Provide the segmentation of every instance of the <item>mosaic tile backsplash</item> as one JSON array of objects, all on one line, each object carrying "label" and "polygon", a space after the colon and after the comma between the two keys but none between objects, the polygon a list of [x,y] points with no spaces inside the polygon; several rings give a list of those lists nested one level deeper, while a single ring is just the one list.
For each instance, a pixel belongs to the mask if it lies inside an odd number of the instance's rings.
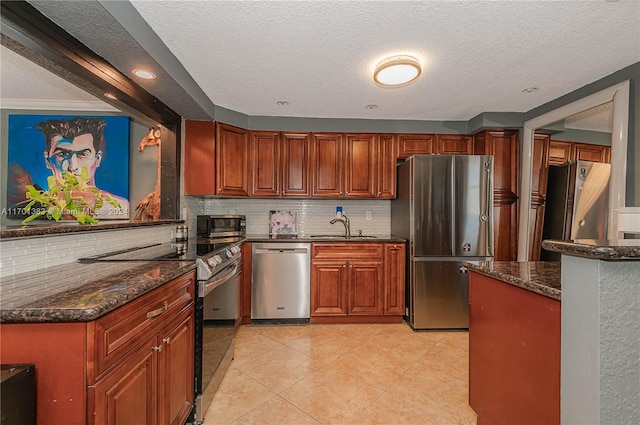
[{"label": "mosaic tile backsplash", "polygon": [[[337,206],[341,206],[345,215],[350,219],[351,233],[355,235],[360,230],[365,234],[390,234],[390,200],[330,200],[308,199],[226,199],[199,199],[187,197],[185,204],[189,207],[190,213],[187,220],[191,229],[195,229],[195,214],[241,214],[247,216],[247,234],[252,235],[266,235],[269,231],[269,210],[282,210],[296,212],[298,233],[302,235],[323,234],[333,234],[340,235],[345,232],[342,223],[330,224],[330,220],[335,217]],[[366,220],[367,212],[371,212],[371,220]]]}]

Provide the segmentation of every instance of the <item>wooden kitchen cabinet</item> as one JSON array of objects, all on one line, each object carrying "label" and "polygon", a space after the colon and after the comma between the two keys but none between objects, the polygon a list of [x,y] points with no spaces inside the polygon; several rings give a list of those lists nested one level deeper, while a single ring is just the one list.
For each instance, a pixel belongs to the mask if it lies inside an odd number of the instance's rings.
[{"label": "wooden kitchen cabinet", "polygon": [[213,121],[203,121],[185,120],[185,134],[184,138],[185,152],[184,190],[186,195],[215,195],[215,126]]},{"label": "wooden kitchen cabinet", "polygon": [[378,137],[377,148],[377,198],[382,199],[392,199],[396,198],[396,180],[397,176],[396,159],[398,155],[398,144],[397,137],[392,134],[380,134],[376,136]]},{"label": "wooden kitchen cabinet", "polygon": [[[390,244],[387,252],[383,243],[313,243],[312,247],[311,280],[311,323],[350,322],[401,322],[404,311],[404,281],[400,282],[404,275],[404,249],[398,249],[403,244],[396,244],[393,252],[394,244]],[[399,300],[398,286],[402,286],[402,294]],[[398,261],[403,261],[399,268]]]},{"label": "wooden kitchen cabinet", "polygon": [[436,145],[435,154],[453,155],[460,154],[472,155],[474,152],[474,139],[472,135],[446,134],[438,134],[436,138]]},{"label": "wooden kitchen cabinet", "polygon": [[37,422],[43,424],[83,425],[88,424],[151,424],[156,425],[183,424],[192,409],[194,400],[194,315],[195,272],[190,272],[134,300],[92,322],[50,323],[2,323],[2,363],[12,363],[27,360],[36,364],[37,394]]},{"label": "wooden kitchen cabinet", "polygon": [[310,139],[308,133],[291,133],[252,131],[250,151],[251,159],[250,175],[251,179],[250,197],[306,197],[310,196],[309,174],[310,152]]},{"label": "wooden kitchen cabinet", "polygon": [[374,134],[347,134],[345,137],[345,169],[346,173],[345,177],[344,196],[351,198],[375,198],[377,194],[376,187],[376,173],[377,139]]},{"label": "wooden kitchen cabinet", "polygon": [[249,148],[249,131],[244,129],[221,123],[216,123],[216,138],[215,153],[216,175],[216,195],[227,196],[249,196],[248,182]]},{"label": "wooden kitchen cabinet", "polygon": [[517,130],[486,130],[474,135],[474,154],[494,155],[494,207],[493,211],[494,217],[494,261],[515,261],[517,257],[518,171],[519,163],[519,143]]},{"label": "wooden kitchen cabinet", "polygon": [[384,315],[404,315],[405,311],[406,262],[406,249],[404,244],[392,243],[385,243],[384,248]]},{"label": "wooden kitchen cabinet", "polygon": [[573,162],[580,160],[603,163],[610,163],[610,154],[611,148],[607,146],[589,144],[566,141],[551,140],[549,150],[549,165],[560,165],[569,162]]},{"label": "wooden kitchen cabinet", "polygon": [[312,196],[317,197],[338,198],[342,197],[344,193],[343,162],[343,134],[313,134],[312,165]]},{"label": "wooden kitchen cabinet", "polygon": [[398,155],[398,159],[405,159],[414,154],[431,154],[435,152],[436,135],[432,134],[398,134],[398,146],[399,144]]},{"label": "wooden kitchen cabinet", "polygon": [[531,198],[529,216],[529,261],[540,261],[541,248],[546,200],[548,173],[550,135],[540,134],[535,133],[533,143],[532,166],[531,191]]}]

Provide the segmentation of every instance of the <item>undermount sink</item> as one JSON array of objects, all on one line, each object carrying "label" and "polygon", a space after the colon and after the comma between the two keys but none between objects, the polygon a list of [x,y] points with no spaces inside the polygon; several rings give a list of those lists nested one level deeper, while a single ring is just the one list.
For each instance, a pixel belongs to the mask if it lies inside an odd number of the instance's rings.
[{"label": "undermount sink", "polygon": [[311,235],[310,238],[319,239],[373,239],[377,238],[376,236],[364,235],[353,235],[349,236],[341,235]]}]

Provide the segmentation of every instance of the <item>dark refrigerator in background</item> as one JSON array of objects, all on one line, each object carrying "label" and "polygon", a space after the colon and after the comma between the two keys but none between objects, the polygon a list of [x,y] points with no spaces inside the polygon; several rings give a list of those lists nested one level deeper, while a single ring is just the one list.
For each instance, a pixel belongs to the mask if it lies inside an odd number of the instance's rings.
[{"label": "dark refrigerator in background", "polygon": [[493,157],[472,155],[414,155],[398,166],[398,180],[397,198],[391,202],[391,230],[393,234],[407,238],[409,242],[407,294],[407,319],[414,330],[468,328],[468,274],[463,262],[483,262],[492,260],[493,250],[493,184]]},{"label": "dark refrigerator in background", "polygon": [[[583,239],[607,239],[608,208],[609,192],[610,164],[590,162],[581,160],[576,162],[549,166],[542,239],[570,240]],[[543,250],[540,257],[542,261],[559,261],[562,254]]]}]

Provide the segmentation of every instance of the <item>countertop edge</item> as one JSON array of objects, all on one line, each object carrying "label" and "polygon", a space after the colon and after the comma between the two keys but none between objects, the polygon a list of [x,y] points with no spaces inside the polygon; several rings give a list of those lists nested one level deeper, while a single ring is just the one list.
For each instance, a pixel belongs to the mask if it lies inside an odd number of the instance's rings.
[{"label": "countertop edge", "polygon": [[61,222],[57,224],[45,225],[41,225],[13,228],[6,228],[0,229],[0,241],[14,239],[41,236],[59,235],[75,233],[102,231],[164,225],[180,224],[184,223],[184,220],[161,220],[149,222],[111,222],[81,225],[76,223],[65,223]]},{"label": "countertop edge", "polygon": [[[542,248],[547,250],[563,254],[603,260],[640,261],[640,241],[632,242],[636,245],[612,245],[606,241],[591,240],[582,242],[576,241],[548,240],[542,241]],[[618,243],[623,243],[619,240]]]},{"label": "countertop edge", "polygon": [[[511,273],[489,269],[485,266],[465,262],[464,265],[470,270],[501,281],[527,290],[531,292],[539,294],[546,297],[561,301],[561,290],[534,281],[522,279],[522,278]],[[560,280],[560,274],[558,269],[557,283],[559,284]],[[503,262],[507,264],[512,262]],[[529,262],[521,264],[530,264]]]}]

